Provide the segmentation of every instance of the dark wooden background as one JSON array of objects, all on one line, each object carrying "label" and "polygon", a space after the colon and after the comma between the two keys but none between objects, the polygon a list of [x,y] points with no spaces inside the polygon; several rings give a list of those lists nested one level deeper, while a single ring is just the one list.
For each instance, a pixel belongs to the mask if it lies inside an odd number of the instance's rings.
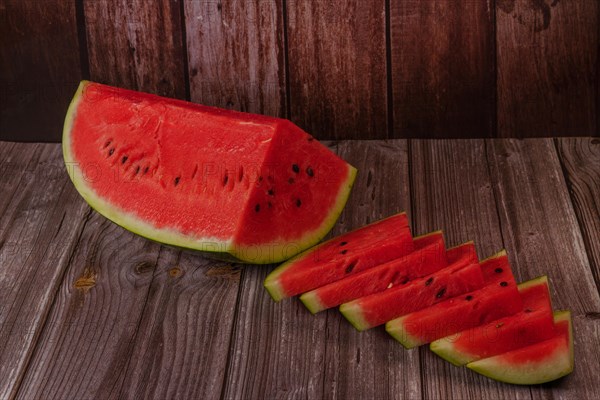
[{"label": "dark wooden background", "polygon": [[289,118],[318,138],[359,139],[419,137],[468,137],[581,136],[599,134],[599,0],[155,0],[0,0],[0,140],[59,141],[65,110],[79,80],[83,78],[217,106]]}]

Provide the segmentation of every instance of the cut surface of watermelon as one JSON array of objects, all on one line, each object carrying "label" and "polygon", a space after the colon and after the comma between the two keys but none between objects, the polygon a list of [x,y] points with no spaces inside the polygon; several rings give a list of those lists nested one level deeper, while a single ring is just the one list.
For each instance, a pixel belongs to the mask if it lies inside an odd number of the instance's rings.
[{"label": "cut surface of watermelon", "polygon": [[283,264],[270,273],[265,280],[264,284],[273,299],[277,301],[300,294],[339,280],[394,259],[405,256],[414,250],[414,244],[410,231],[406,214],[401,213],[334,238],[304,252]]},{"label": "cut surface of watermelon", "polygon": [[433,352],[455,365],[464,365],[470,362],[504,353],[548,339],[555,336],[554,323],[547,277],[543,276],[536,279],[519,284],[518,289],[523,301],[524,309],[519,313],[432,342],[430,347]]},{"label": "cut surface of watermelon", "polygon": [[540,384],[555,380],[571,373],[574,365],[573,332],[570,311],[559,311],[554,314],[554,318],[556,334],[553,338],[525,347],[467,364],[467,367],[487,377],[506,383],[526,385]]},{"label": "cut surface of watermelon", "polygon": [[410,281],[438,270],[447,265],[445,246],[442,232],[438,231],[429,234],[414,238],[415,251],[407,255],[363,271],[329,284],[323,286],[301,295],[300,299],[313,314],[326,309],[337,306],[348,301],[400,285],[404,285]]},{"label": "cut surface of watermelon", "polygon": [[340,309],[343,315],[360,331],[383,324],[393,319],[429,306],[446,299],[460,294],[481,288],[484,283],[482,272],[477,259],[474,243],[470,242],[448,250],[446,256],[449,266],[429,276],[410,282],[405,285],[395,286],[380,292],[343,304]]},{"label": "cut surface of watermelon", "polygon": [[244,262],[267,263],[282,261],[315,244],[332,228],[348,197],[356,170],[302,130],[286,120],[219,109],[83,81],[76,92],[66,117],[63,135],[63,151],[67,169],[78,191],[93,208],[124,228],[159,242],[200,251],[228,254]]},{"label": "cut surface of watermelon", "polygon": [[461,331],[475,327],[497,319],[517,313],[523,309],[523,304],[520,296],[505,252],[504,251],[481,262],[481,267],[486,283],[485,287],[436,304],[432,306],[390,321],[386,323],[386,331],[407,348],[419,346]]}]

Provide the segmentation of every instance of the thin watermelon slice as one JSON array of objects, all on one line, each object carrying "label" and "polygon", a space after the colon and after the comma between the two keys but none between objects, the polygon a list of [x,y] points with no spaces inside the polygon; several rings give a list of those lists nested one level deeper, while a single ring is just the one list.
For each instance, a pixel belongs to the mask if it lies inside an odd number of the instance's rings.
[{"label": "thin watermelon slice", "polygon": [[345,302],[390,288],[399,285],[403,285],[412,280],[429,274],[442,268],[447,265],[445,246],[442,232],[438,231],[429,234],[414,238],[415,251],[407,255],[374,267],[340,280],[315,289],[300,296],[300,299],[313,314],[326,309],[337,306]]},{"label": "thin watermelon slice", "polygon": [[533,344],[550,338],[555,335],[554,325],[547,277],[543,276],[538,278],[518,285],[518,289],[523,301],[524,309],[517,314],[497,320],[481,326],[461,332],[455,335],[437,340],[431,343],[430,347],[433,352],[455,365],[463,365],[483,358],[487,358]]},{"label": "thin watermelon slice", "polygon": [[93,208],[124,228],[156,241],[181,247],[233,256],[244,262],[269,263],[282,261],[315,244],[332,228],[347,199],[356,173],[355,169],[287,120],[224,110],[83,81],[75,94],[66,117],[63,138],[63,151],[67,169],[78,191]]},{"label": "thin watermelon slice", "polygon": [[484,284],[483,276],[478,262],[474,244],[470,242],[448,250],[447,259],[449,266],[427,277],[416,280],[405,285],[398,286],[343,304],[339,309],[357,330],[362,331],[385,323],[393,319],[432,305],[451,297],[481,288]]},{"label": "thin watermelon slice", "polygon": [[277,268],[267,276],[264,285],[274,300],[278,301],[282,299],[300,294],[339,280],[394,259],[405,256],[414,250],[414,244],[410,231],[406,214],[402,213],[374,223],[332,239],[302,253]]},{"label": "thin watermelon slice", "polygon": [[467,364],[467,367],[483,375],[496,380],[507,383],[525,385],[539,384],[549,382],[570,374],[573,370],[574,364],[573,335],[570,311],[559,311],[554,314],[556,337],[522,348]]},{"label": "thin watermelon slice", "polygon": [[497,319],[517,313],[523,309],[523,304],[507,259],[506,252],[502,251],[496,255],[482,262],[481,268],[487,285],[480,289],[436,304],[432,306],[390,321],[386,323],[386,331],[407,348],[415,347],[461,331],[475,327]]}]

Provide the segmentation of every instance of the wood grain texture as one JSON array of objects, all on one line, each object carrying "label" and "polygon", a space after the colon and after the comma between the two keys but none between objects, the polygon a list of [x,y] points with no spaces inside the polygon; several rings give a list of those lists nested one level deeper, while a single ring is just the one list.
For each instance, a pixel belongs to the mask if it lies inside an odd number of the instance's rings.
[{"label": "wood grain texture", "polygon": [[11,173],[3,174],[2,185],[0,230],[0,398],[10,398],[16,392],[50,309],[54,295],[63,277],[71,251],[79,236],[88,207],[82,202],[72,186],[64,168],[60,145],[14,145],[12,151],[7,159],[10,163]]},{"label": "wood grain texture", "polygon": [[0,51],[0,140],[47,141],[60,141],[64,117],[70,100],[77,85],[82,76],[81,71],[75,7],[75,1],[50,0],[46,1],[32,0],[1,0],[0,5],[0,36],[1,40]]},{"label": "wood grain texture", "polygon": [[291,119],[305,130],[321,139],[326,138],[362,139],[383,138],[388,137],[385,26],[385,0],[373,0],[365,2],[358,2],[351,0],[327,0],[317,1],[287,0],[288,27],[287,31],[288,47]]},{"label": "wood grain texture", "polygon": [[[470,240],[474,240],[480,258],[488,257],[504,247],[500,223],[498,218],[490,174],[487,165],[485,140],[459,140],[445,141],[423,140],[410,140],[411,186],[413,201],[413,222],[415,234],[421,234],[442,228],[448,246],[453,246]],[[454,398],[460,399],[465,398],[490,399],[507,398],[530,399],[530,388],[501,384],[476,374],[465,368],[457,368],[433,354],[425,345],[418,350],[421,356],[421,373],[423,377],[423,397],[428,398],[437,398],[441,399]]]},{"label": "wood grain texture", "polygon": [[595,398],[599,395],[595,377],[599,375],[598,350],[600,346],[600,297],[594,281],[582,236],[565,182],[556,150],[551,139],[539,140],[520,140],[489,141],[488,148],[491,174],[498,201],[498,208],[505,242],[510,250],[509,259],[523,280],[547,274],[549,281],[554,309],[571,309],[575,325],[575,346],[576,368],[572,375],[554,384],[531,388],[534,397],[551,397],[556,399]]},{"label": "wood grain texture", "polygon": [[151,2],[143,0],[84,0],[84,11],[87,35],[90,75],[91,80],[122,87],[154,93],[159,95],[186,99],[185,61],[185,52],[182,40],[182,26],[180,4],[177,0],[160,0]]},{"label": "wood grain texture", "polygon": [[17,397],[21,399],[42,398],[117,398],[125,375],[128,360],[131,355],[156,265],[160,246],[124,230],[94,212],[89,215],[55,299],[52,309],[40,337]]},{"label": "wood grain texture", "polygon": [[393,99],[394,137],[490,137],[494,135],[495,113],[495,70],[494,17],[493,2],[478,0],[459,1],[437,0],[424,1],[414,0],[392,0],[390,4],[391,74]]},{"label": "wood grain texture", "polygon": [[568,139],[562,138],[555,141],[569,191],[577,217],[596,284],[600,291],[600,139],[578,138]]},{"label": "wood grain texture", "polygon": [[213,106],[286,118],[286,98],[283,8],[282,0],[234,1],[236,0],[209,1],[183,0],[185,6],[187,42],[191,96],[192,101]]},{"label": "wood grain texture", "polygon": [[[244,271],[228,371],[223,398],[340,398],[349,399],[401,397],[414,398],[420,396],[420,383],[418,353],[405,351],[380,329],[359,334],[335,309],[312,316],[296,298],[275,304],[269,297],[262,284],[270,268],[249,268]],[[387,142],[346,142],[334,145],[338,153],[360,170],[353,193],[333,233],[339,234],[402,210],[410,211],[406,141]]]},{"label": "wood grain texture", "polygon": [[218,399],[222,390],[239,285],[241,270],[238,266],[206,259],[199,255],[163,247],[135,341],[133,353],[125,371],[125,377],[119,398],[143,399],[166,399],[173,398],[196,399]]},{"label": "wood grain texture", "polygon": [[597,134],[596,120],[598,44],[599,3],[595,0],[568,1],[548,0],[498,0],[496,4],[497,16],[497,39],[498,137],[562,136],[580,136]]}]

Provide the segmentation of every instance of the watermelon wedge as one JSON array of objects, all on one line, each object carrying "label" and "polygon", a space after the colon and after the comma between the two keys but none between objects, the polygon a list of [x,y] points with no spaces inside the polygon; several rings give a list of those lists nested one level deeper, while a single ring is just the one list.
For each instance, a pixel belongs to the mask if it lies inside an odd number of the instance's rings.
[{"label": "watermelon wedge", "polygon": [[506,383],[525,385],[541,384],[552,381],[569,374],[573,371],[574,362],[573,335],[570,311],[559,311],[554,314],[556,336],[552,338],[532,345],[467,364],[467,367],[487,377]]},{"label": "watermelon wedge", "polygon": [[518,289],[523,301],[524,308],[521,312],[457,334],[431,342],[430,348],[433,352],[455,365],[463,365],[483,358],[487,358],[533,344],[550,338],[555,335],[553,317],[547,277],[544,276],[518,285]]},{"label": "watermelon wedge", "polygon": [[266,277],[264,285],[274,300],[278,301],[282,299],[300,294],[339,280],[394,259],[405,256],[414,250],[414,244],[410,231],[406,214],[401,213],[332,239],[302,253],[278,267]]},{"label": "watermelon wedge", "polygon": [[395,286],[378,293],[356,299],[356,300],[340,305],[340,311],[351,323],[357,330],[362,331],[382,324],[393,319],[432,305],[447,298],[477,289],[484,285],[483,277],[473,243],[470,242],[448,250],[446,255],[449,266],[427,277],[416,280],[405,285]]},{"label": "watermelon wedge", "polygon": [[429,234],[414,238],[415,251],[407,255],[374,267],[340,280],[315,289],[300,296],[300,299],[313,314],[326,309],[337,306],[345,302],[390,288],[399,285],[404,285],[411,280],[429,274],[442,268],[447,265],[445,246],[442,232],[438,231]]},{"label": "watermelon wedge", "polygon": [[63,153],[68,172],[77,190],[94,209],[114,222],[135,233],[166,244],[223,255],[248,263],[272,263],[287,259],[321,240],[333,226],[345,204],[357,171],[302,130],[287,120],[218,109],[94,83],[82,81],[69,107],[63,133]]},{"label": "watermelon wedge", "polygon": [[487,286],[480,289],[436,304],[432,306],[390,321],[386,323],[386,331],[407,348],[415,347],[464,330],[472,328],[497,319],[517,313],[523,309],[523,304],[507,259],[506,252],[503,251],[488,259],[481,262],[481,268]]}]

